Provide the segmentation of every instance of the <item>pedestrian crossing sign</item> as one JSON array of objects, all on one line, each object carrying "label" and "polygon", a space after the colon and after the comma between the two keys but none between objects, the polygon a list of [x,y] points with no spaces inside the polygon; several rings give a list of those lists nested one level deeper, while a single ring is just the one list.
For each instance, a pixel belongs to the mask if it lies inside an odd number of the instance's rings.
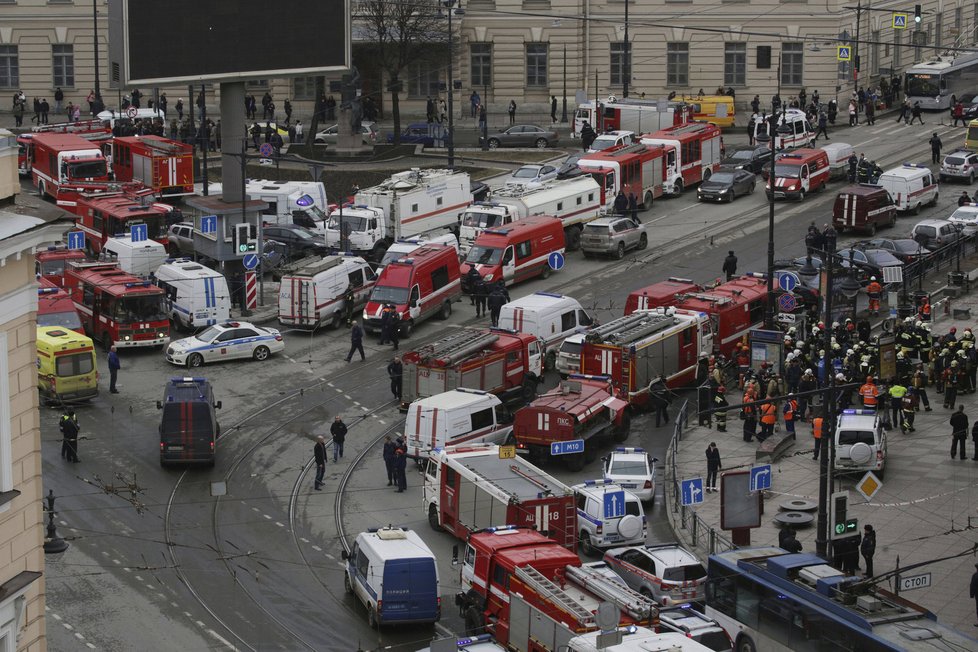
[{"label": "pedestrian crossing sign", "polygon": [[892,25],[893,29],[906,29],[907,25],[907,19],[908,15],[905,13],[893,13],[892,16]]},{"label": "pedestrian crossing sign", "polygon": [[837,46],[837,57],[838,61],[851,61],[851,46]]}]

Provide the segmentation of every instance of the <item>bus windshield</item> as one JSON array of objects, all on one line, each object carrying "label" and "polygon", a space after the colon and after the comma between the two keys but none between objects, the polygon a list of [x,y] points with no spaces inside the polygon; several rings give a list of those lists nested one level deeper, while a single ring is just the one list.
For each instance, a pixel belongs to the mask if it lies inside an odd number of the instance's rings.
[{"label": "bus windshield", "polygon": [[83,179],[105,177],[107,173],[106,163],[104,159],[98,159],[94,160],[82,161],[68,163],[69,179]]},{"label": "bus windshield", "polygon": [[907,74],[907,95],[913,96],[936,97],[940,95],[940,79],[939,75],[929,74]]},{"label": "bus windshield", "polygon": [[141,295],[114,297],[109,300],[106,314],[116,321],[123,322],[132,322],[139,321],[146,322],[167,320],[168,316],[162,306],[162,294],[155,294],[151,295]]}]

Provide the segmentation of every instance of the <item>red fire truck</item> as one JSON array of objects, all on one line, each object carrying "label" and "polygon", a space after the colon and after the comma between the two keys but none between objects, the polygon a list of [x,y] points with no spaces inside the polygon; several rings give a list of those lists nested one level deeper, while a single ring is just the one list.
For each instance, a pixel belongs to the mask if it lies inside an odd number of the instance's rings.
[{"label": "red fire truck", "polygon": [[138,224],[147,224],[147,237],[167,245],[168,224],[180,220],[180,211],[170,205],[151,201],[148,188],[141,195],[118,192],[92,193],[82,193],[78,195],[76,209],[76,226],[86,233],[86,246],[93,255],[99,254],[107,238],[121,234],[129,235],[131,226]]},{"label": "red fire truck", "polygon": [[762,327],[767,307],[767,281],[763,276],[744,275],[714,286],[699,286],[686,279],[673,278],[632,292],[626,301],[625,316],[629,315],[638,310],[675,306],[689,311],[703,312],[709,315],[712,322],[714,351],[730,357],[737,342],[747,335],[750,329]]},{"label": "red fire truck", "polygon": [[579,137],[583,124],[588,123],[598,133],[614,130],[628,130],[638,133],[647,133],[687,122],[689,118],[689,107],[685,103],[665,100],[650,100],[635,98],[617,98],[611,95],[606,101],[587,101],[579,105],[574,116],[572,138]]},{"label": "red fire truck", "polygon": [[633,144],[614,149],[606,150],[582,157],[578,162],[580,169],[594,178],[602,189],[602,201],[605,206],[612,204],[619,191],[624,191],[627,196],[633,192],[641,201],[645,210],[651,209],[653,201],[665,192],[666,173],[668,154],[675,151],[672,147],[661,145],[652,146],[640,144]]},{"label": "red fire truck", "polygon": [[624,398],[626,393],[630,404],[642,406],[648,402],[650,384],[660,379],[670,387],[681,387],[693,384],[697,362],[702,352],[711,352],[713,339],[711,318],[706,313],[673,308],[658,308],[633,313],[593,328],[586,333],[581,353],[581,373],[608,376]]},{"label": "red fire truck", "polygon": [[610,603],[620,611],[618,626],[641,625],[658,627],[659,613],[653,598],[636,592],[607,575],[605,561],[583,564],[577,556],[531,529],[504,527],[489,529],[472,534],[468,539],[462,561],[462,592],[456,594],[456,602],[464,616],[466,630],[470,633],[489,632],[507,649],[522,652],[546,652],[564,649],[573,636],[598,630],[597,613],[600,603]]},{"label": "red fire truck", "polygon": [[192,148],[190,145],[153,135],[117,137],[112,140],[112,166],[116,181],[139,181],[151,189],[161,197],[172,197],[194,194],[194,184]]},{"label": "red fire truck", "polygon": [[534,528],[573,552],[577,543],[577,512],[575,495],[570,487],[520,457],[501,459],[499,446],[487,444],[472,444],[433,449],[429,452],[425,470],[423,506],[431,527],[436,530],[446,530],[463,541],[473,532],[497,525],[512,525]]},{"label": "red fire truck", "polygon": [[98,144],[76,134],[40,133],[32,136],[28,157],[33,182],[42,197],[48,196],[54,199],[58,205],[71,209],[75,206],[77,193],[89,190],[98,190],[107,187],[109,180],[107,162]]},{"label": "red fire truck", "polygon": [[17,138],[19,148],[18,153],[18,171],[21,176],[31,176],[31,166],[29,160],[29,151],[31,147],[33,137],[37,134],[48,133],[75,134],[94,142],[102,142],[110,140],[112,136],[110,128],[101,120],[94,119],[76,122],[58,123],[33,127],[30,132],[20,134]]},{"label": "red fire truck", "polygon": [[101,342],[107,350],[113,344],[119,347],[165,346],[169,339],[169,320],[164,303],[165,296],[163,290],[149,282],[122,271],[116,263],[88,262],[72,262],[67,265],[65,276],[65,288],[70,292],[81,317],[87,335]]},{"label": "red fire truck", "polygon": [[542,347],[538,338],[534,335],[503,329],[481,329],[465,328],[453,332],[448,336],[405,354],[403,360],[402,408],[406,410],[411,401],[459,388],[479,389],[498,395],[505,401],[529,401],[535,396],[537,384],[542,380]]},{"label": "red fire truck", "polygon": [[641,144],[671,146],[674,150],[667,154],[665,194],[680,195],[684,189],[709,178],[719,167],[722,156],[721,129],[713,124],[696,122],[667,128],[642,137]]},{"label": "red fire truck", "polygon": [[84,334],[84,329],[81,322],[79,314],[73,302],[70,294],[47,278],[41,276],[39,280],[38,295],[37,326],[47,326],[68,328]]},{"label": "red fire truck", "polygon": [[86,260],[86,256],[82,251],[69,249],[63,245],[52,245],[43,250],[38,250],[35,256],[35,270],[38,277],[50,280],[55,286],[64,287],[65,267],[69,261],[81,261]]},{"label": "red fire truck", "polygon": [[620,443],[627,439],[630,429],[630,415],[628,411],[628,402],[617,397],[615,389],[607,378],[572,374],[556,388],[538,397],[516,412],[512,430],[519,447],[528,450],[532,459],[539,460],[551,457],[551,443],[583,439],[583,449],[579,452],[559,455],[570,470],[581,471],[586,463],[595,460],[599,451],[595,440],[610,436]]}]

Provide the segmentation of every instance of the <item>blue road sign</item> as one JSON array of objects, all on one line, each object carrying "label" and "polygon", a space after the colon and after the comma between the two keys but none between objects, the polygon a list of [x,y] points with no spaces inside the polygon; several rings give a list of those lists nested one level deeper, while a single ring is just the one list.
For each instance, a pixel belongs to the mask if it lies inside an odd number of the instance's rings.
[{"label": "blue road sign", "polygon": [[549,255],[548,260],[549,266],[554,270],[560,270],[564,265],[564,255],[559,252],[553,252]]},{"label": "blue road sign", "polygon": [[794,274],[782,272],[777,275],[776,279],[779,287],[782,291],[790,292],[794,290],[798,283],[798,279]]},{"label": "blue road sign", "polygon": [[699,504],[704,501],[703,482],[703,478],[691,478],[693,479],[683,480],[681,484],[681,505],[689,505]]},{"label": "blue road sign", "polygon": [[621,517],[625,515],[625,493],[622,489],[618,491],[606,492],[603,496],[603,510],[605,519]]},{"label": "blue road sign", "polygon": [[274,151],[273,146],[269,143],[264,143],[260,145],[259,151],[260,155],[267,158],[272,156]]},{"label": "blue road sign", "polygon": [[772,484],[771,465],[751,466],[750,473],[750,491],[759,491],[771,489]]},{"label": "blue road sign", "polygon": [[133,224],[130,229],[131,241],[134,242],[139,242],[148,240],[148,229],[146,224]]},{"label": "blue road sign", "polygon": [[907,23],[907,14],[903,13],[894,13],[892,16],[892,27],[895,29],[906,29]]},{"label": "blue road sign", "polygon": [[797,306],[797,302],[794,296],[786,293],[779,296],[778,299],[778,307],[783,312],[792,312]]},{"label": "blue road sign", "polygon": [[71,231],[67,233],[67,239],[68,249],[75,250],[81,250],[85,248],[85,233],[81,231]]},{"label": "blue road sign", "polygon": [[201,216],[200,227],[201,233],[216,233],[216,229],[217,215],[207,215]]},{"label": "blue road sign", "polygon": [[259,261],[257,254],[250,253],[243,256],[242,263],[246,270],[251,270],[255,269],[258,265]]},{"label": "blue road sign", "polygon": [[584,440],[582,439],[552,442],[551,445],[551,455],[561,455],[568,454],[583,453],[585,448]]},{"label": "blue road sign", "polygon": [[848,46],[837,46],[837,57],[838,61],[851,61],[851,48]]}]

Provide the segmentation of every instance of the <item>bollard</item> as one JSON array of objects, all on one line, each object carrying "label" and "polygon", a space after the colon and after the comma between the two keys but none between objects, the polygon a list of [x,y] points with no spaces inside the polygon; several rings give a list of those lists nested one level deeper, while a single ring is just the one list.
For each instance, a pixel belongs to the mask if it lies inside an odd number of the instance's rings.
[{"label": "bollard", "polygon": [[692,537],[692,546],[695,547],[698,545],[698,518],[696,518],[694,512],[694,517],[692,521],[691,535]]},{"label": "bollard", "polygon": [[45,499],[48,504],[46,511],[48,515],[47,534],[43,547],[45,554],[55,554],[63,552],[70,546],[67,542],[58,536],[54,519],[55,513],[54,508],[55,498],[53,490],[49,490],[49,494]]}]

